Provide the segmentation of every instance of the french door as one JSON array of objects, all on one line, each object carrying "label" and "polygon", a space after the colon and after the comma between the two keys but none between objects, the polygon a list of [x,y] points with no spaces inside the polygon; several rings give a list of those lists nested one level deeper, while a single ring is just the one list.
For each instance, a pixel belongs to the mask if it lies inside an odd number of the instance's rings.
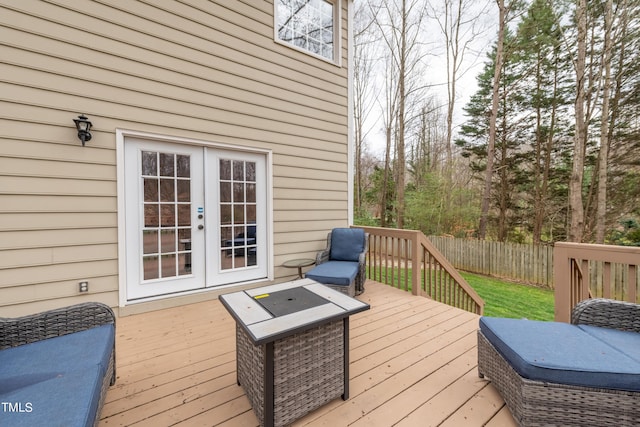
[{"label": "french door", "polygon": [[267,242],[266,158],[260,154],[131,138],[126,138],[125,145],[126,300],[133,300],[187,292],[218,286],[266,278],[268,269]]}]

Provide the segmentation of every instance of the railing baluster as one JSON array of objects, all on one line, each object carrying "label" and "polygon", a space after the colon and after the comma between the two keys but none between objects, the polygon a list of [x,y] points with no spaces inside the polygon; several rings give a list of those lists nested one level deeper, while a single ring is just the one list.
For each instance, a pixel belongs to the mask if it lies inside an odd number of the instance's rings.
[{"label": "railing baluster", "polygon": [[368,261],[369,278],[406,291],[410,290],[416,295],[425,295],[437,301],[480,314],[482,314],[484,302],[433,244],[420,231],[381,228],[377,227],[358,227],[364,229],[370,235]]},{"label": "railing baluster", "polygon": [[611,298],[612,293],[611,286],[611,263],[607,262],[604,262],[603,265],[602,291],[605,298]]},{"label": "railing baluster", "polygon": [[629,265],[628,272],[628,301],[632,301],[637,302],[637,269],[636,265]]}]

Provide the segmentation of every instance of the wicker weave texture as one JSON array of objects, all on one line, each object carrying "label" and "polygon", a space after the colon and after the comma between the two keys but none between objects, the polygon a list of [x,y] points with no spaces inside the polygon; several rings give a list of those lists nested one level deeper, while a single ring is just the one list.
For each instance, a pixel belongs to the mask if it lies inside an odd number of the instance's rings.
[{"label": "wicker weave texture", "polygon": [[[110,324],[115,325],[115,315],[112,309],[105,304],[94,302],[88,302],[16,318],[0,318],[0,350],[5,349],[86,330],[98,326]],[[105,399],[109,386],[115,384],[116,375],[115,368],[115,345],[109,359],[109,364],[101,388],[101,394],[97,410],[97,416],[94,425],[99,425],[99,415]]]},{"label": "wicker weave texture", "polygon": [[521,377],[499,353],[480,331],[478,331],[478,369],[481,377],[486,375],[492,382],[503,398],[518,425],[527,427],[544,426],[635,426],[640,425],[640,393],[614,390],[589,388],[534,381]]},{"label": "wicker weave texture", "polygon": [[[274,349],[274,426],[285,426],[332,400],[341,396],[344,392],[344,328],[342,319],[275,341]],[[265,346],[254,346],[244,330],[237,326],[236,331],[237,340],[238,380],[243,387],[261,424],[265,426],[264,413],[264,358]]]},{"label": "wicker weave texture", "polygon": [[347,295],[353,298],[356,294],[356,284],[357,283],[353,282],[351,284],[347,286],[330,284],[323,284],[326,286],[334,290],[338,291]]},{"label": "wicker weave texture", "polygon": [[105,324],[115,324],[115,316],[111,308],[102,303],[84,303],[17,318],[0,318],[0,350],[46,339],[81,331]]},{"label": "wicker weave texture", "polygon": [[588,299],[581,302],[572,310],[571,322],[574,324],[584,324],[640,333],[640,304],[635,304],[626,302],[599,298],[601,299]]}]

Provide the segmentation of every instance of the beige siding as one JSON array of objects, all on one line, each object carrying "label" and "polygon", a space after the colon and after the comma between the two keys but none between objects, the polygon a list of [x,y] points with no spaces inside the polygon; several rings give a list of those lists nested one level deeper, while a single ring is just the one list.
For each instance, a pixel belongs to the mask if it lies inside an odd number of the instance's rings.
[{"label": "beige siding", "polygon": [[[347,151],[347,0],[342,2],[342,64],[337,66],[273,42],[273,1],[184,0],[107,2],[79,0],[0,0],[0,316],[16,315],[87,300],[99,300],[116,307],[118,299],[116,128],[270,150],[273,154],[274,259],[276,280],[295,273],[279,266],[288,258],[314,255],[323,245],[328,229],[348,225]],[[82,148],[71,120],[83,112],[94,123],[93,139]],[[91,280],[90,294],[78,294],[78,281]]]}]

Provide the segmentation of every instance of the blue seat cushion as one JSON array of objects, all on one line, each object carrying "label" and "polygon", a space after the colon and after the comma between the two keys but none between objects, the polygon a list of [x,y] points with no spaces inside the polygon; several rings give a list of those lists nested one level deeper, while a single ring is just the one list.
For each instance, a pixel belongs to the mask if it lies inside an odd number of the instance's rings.
[{"label": "blue seat cushion", "polygon": [[[55,420],[56,425],[75,426],[94,425],[103,381],[107,371],[114,345],[115,333],[113,325],[104,325],[83,331],[44,340],[0,351],[0,401],[5,402],[19,403],[24,411],[0,411],[0,425],[24,426],[49,425]],[[27,402],[32,410],[28,412]]]},{"label": "blue seat cushion", "polygon": [[332,230],[331,237],[330,253],[329,260],[359,262],[359,255],[364,251],[365,241],[365,234],[363,229],[351,228],[337,228]]},{"label": "blue seat cushion", "polygon": [[335,261],[328,261],[317,266],[307,272],[305,276],[320,283],[348,286],[353,282],[359,271],[359,262]]},{"label": "blue seat cushion", "polygon": [[632,332],[613,331],[605,328],[577,326],[565,323],[533,321],[524,319],[512,319],[481,317],[480,322],[480,329],[487,339],[520,376],[533,380],[595,388],[640,391],[640,341],[639,334]]},{"label": "blue seat cushion", "polygon": [[595,338],[613,347],[635,361],[640,363],[640,333],[616,330],[617,329],[599,327],[588,325],[579,325],[578,327],[585,332]]}]

